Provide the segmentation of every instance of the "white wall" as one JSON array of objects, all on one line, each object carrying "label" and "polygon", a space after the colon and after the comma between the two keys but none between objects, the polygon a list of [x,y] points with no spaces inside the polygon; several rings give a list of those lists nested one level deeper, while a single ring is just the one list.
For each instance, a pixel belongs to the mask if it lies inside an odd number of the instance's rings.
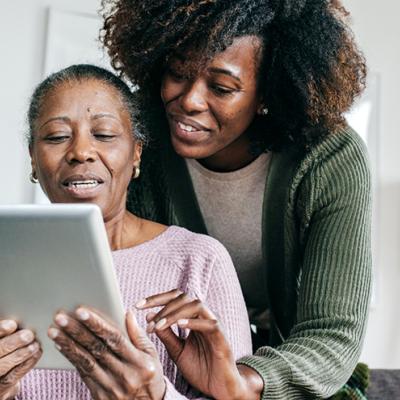
[{"label": "white wall", "polygon": [[[398,307],[400,300],[400,163],[400,137],[398,133],[400,122],[399,102],[400,90],[400,48],[399,44],[400,26],[398,19],[400,12],[400,4],[395,0],[343,0],[353,15],[355,33],[368,59],[370,69],[381,74],[380,119],[380,150],[378,214],[378,227],[376,268],[378,281],[376,303],[371,312],[364,351],[362,358],[373,367],[400,368],[400,321]],[[1,179],[0,204],[28,202],[32,200],[33,192],[28,176],[30,171],[27,151],[23,139],[24,121],[29,95],[41,78],[44,56],[46,25],[46,9],[49,5],[63,9],[94,13],[99,7],[100,0],[15,0],[6,2],[2,1],[1,10],[0,39],[1,68],[0,79],[0,119],[3,127],[0,133],[0,173]]]},{"label": "white wall", "polygon": [[400,302],[400,144],[399,128],[400,124],[399,100],[400,92],[400,76],[399,72],[400,58],[400,25],[397,18],[400,13],[400,3],[395,0],[344,0],[344,3],[353,14],[353,27],[357,38],[367,58],[370,70],[380,73],[381,79],[379,137],[380,141],[379,158],[379,174],[378,201],[377,250],[375,264],[377,279],[377,297],[375,305],[371,311],[363,356],[362,358],[374,367],[389,368],[400,368],[400,314],[398,306]]},{"label": "white wall", "polygon": [[30,202],[33,197],[33,188],[28,179],[30,171],[28,154],[23,138],[25,127],[25,115],[28,105],[28,99],[34,87],[42,78],[47,20],[47,9],[50,5],[62,9],[94,13],[99,9],[100,0],[18,0],[8,1],[2,0],[0,4],[2,20],[0,27],[0,52],[1,56],[0,79],[0,119],[3,127],[0,133],[0,175],[1,179],[0,194],[0,204]]}]

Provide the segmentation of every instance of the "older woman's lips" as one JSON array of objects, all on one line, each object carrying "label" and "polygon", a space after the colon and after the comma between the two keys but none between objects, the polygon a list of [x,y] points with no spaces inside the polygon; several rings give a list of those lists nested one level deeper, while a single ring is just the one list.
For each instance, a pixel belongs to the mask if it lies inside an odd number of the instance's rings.
[{"label": "older woman's lips", "polygon": [[102,184],[103,183],[96,180],[78,180],[76,181],[70,181],[63,184],[64,190],[70,195],[77,198],[85,198],[90,197],[96,194],[99,190]]}]

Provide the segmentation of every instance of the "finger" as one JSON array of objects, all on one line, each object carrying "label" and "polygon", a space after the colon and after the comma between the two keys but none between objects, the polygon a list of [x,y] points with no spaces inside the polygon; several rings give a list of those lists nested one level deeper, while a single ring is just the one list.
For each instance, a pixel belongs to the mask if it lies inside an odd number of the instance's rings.
[{"label": "finger", "polygon": [[156,312],[150,312],[146,314],[146,318],[145,316],[147,322],[148,322],[152,321],[157,314]]},{"label": "finger", "polygon": [[129,338],[134,346],[138,349],[147,353],[155,356],[157,353],[156,349],[152,341],[148,337],[145,331],[140,327],[138,323],[135,315],[132,311],[128,311],[126,315],[126,325],[127,331]]},{"label": "finger", "polygon": [[4,320],[0,321],[0,338],[2,338],[9,335],[13,333],[18,329],[18,325],[16,321],[12,320]]},{"label": "finger", "polygon": [[[77,343],[85,349],[104,366],[111,370],[116,370],[122,365],[116,357],[111,351],[103,340],[97,337],[82,324],[75,319],[74,317],[63,312],[59,312],[55,317],[54,320],[60,329],[69,336]],[[55,331],[49,331],[49,334],[53,334],[55,336],[53,340],[57,343],[57,336]]]},{"label": "finger", "polygon": [[[231,350],[229,345],[218,321],[210,319],[182,319],[177,321],[177,326],[181,328],[188,329],[192,332],[200,333],[205,341],[209,346],[215,357],[225,359],[228,357],[233,357]],[[162,332],[161,330],[157,335]]]},{"label": "finger", "polygon": [[160,306],[162,306],[168,303],[175,298],[181,295],[182,291],[178,289],[175,289],[170,291],[162,293],[147,297],[146,299],[143,299],[136,303],[136,308],[141,309],[145,309]]},{"label": "finger", "polygon": [[223,335],[222,331],[220,329],[219,324],[217,320],[205,319],[179,319],[176,323],[178,327],[206,334],[215,334],[220,333]]},{"label": "finger", "polygon": [[35,337],[33,331],[26,329],[24,329],[4,337],[0,341],[0,358],[1,358],[13,352],[18,349],[26,346],[34,341]]},{"label": "finger", "polygon": [[2,395],[2,399],[5,400],[11,400],[15,399],[15,398],[19,392],[20,388],[20,384],[17,384],[10,387],[11,388],[5,387],[3,388],[0,384],[0,393],[5,393]]},{"label": "finger", "polygon": [[184,348],[184,339],[179,338],[173,331],[171,328],[160,331],[156,331],[156,334],[164,345],[171,359],[175,362],[178,360]]},{"label": "finger", "polygon": [[122,333],[118,327],[104,318],[95,311],[87,307],[80,307],[74,312],[78,320],[83,324],[96,336],[103,340],[112,352],[118,356],[123,360],[130,360],[133,347],[126,335]]},{"label": "finger", "polygon": [[98,363],[97,360],[82,347],[62,331],[52,327],[49,330],[49,336],[56,342],[56,347],[76,368],[82,379],[88,377],[90,378],[99,385],[104,388],[111,387],[114,383],[110,377]]},{"label": "finger", "polygon": [[101,386],[97,384],[94,380],[87,376],[83,378],[82,379],[84,383],[85,383],[89,390],[93,399],[94,400],[108,400],[109,398],[107,394]]},{"label": "finger", "polygon": [[159,312],[157,312],[153,318],[153,320],[155,324],[166,316],[173,313],[181,308],[186,304],[191,303],[193,300],[185,293],[181,293],[181,294],[167,303],[166,304]]},{"label": "finger", "polygon": [[5,375],[0,378],[0,391],[9,387],[16,387],[18,390],[19,383],[22,378],[34,367],[42,355],[42,351],[40,347],[39,350],[35,353],[29,358],[14,368]]},{"label": "finger", "polygon": [[154,326],[154,330],[162,330],[167,328],[171,326],[181,319],[193,319],[197,318],[215,320],[217,319],[215,317],[201,301],[196,299],[171,312],[164,315],[162,319],[157,322]]},{"label": "finger", "polygon": [[40,346],[38,342],[34,342],[28,346],[21,348],[6,356],[1,358],[0,369],[0,377],[5,375],[14,368],[28,359],[40,349]]}]

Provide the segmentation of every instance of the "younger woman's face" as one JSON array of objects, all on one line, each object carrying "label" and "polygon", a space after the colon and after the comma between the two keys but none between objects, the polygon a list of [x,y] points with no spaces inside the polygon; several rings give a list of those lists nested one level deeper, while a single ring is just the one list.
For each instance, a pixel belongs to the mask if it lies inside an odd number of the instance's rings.
[{"label": "younger woman's face", "polygon": [[102,210],[104,219],[108,220],[125,210],[127,189],[133,173],[140,160],[141,146],[136,144],[133,138],[130,116],[116,89],[98,80],[91,79],[78,82],[74,81],[61,84],[48,93],[42,104],[40,114],[35,125],[33,143],[30,149],[32,167],[36,174],[43,189],[51,201],[57,203],[66,203],[85,202],[97,204]]},{"label": "younger woman's face", "polygon": [[174,59],[168,67],[162,81],[161,96],[165,106],[166,113],[169,123],[172,143],[176,152],[183,157],[201,159],[235,157],[234,152],[248,151],[248,139],[246,131],[256,115],[262,108],[260,97],[257,90],[257,75],[260,41],[256,36],[244,36],[235,40],[232,45],[222,52],[218,54],[194,78],[187,78],[181,73],[186,59]]}]

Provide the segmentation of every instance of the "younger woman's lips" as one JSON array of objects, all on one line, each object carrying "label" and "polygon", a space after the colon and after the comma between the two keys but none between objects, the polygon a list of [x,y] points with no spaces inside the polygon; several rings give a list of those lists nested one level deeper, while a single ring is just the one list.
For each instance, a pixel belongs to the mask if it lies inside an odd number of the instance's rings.
[{"label": "younger woman's lips", "polygon": [[[203,129],[201,130],[196,128],[191,125],[185,124],[178,121],[172,118],[171,123],[171,133],[179,139],[186,142],[191,143],[201,142],[203,140],[209,137],[211,131]],[[191,130],[184,129],[184,126],[190,127]]]}]

